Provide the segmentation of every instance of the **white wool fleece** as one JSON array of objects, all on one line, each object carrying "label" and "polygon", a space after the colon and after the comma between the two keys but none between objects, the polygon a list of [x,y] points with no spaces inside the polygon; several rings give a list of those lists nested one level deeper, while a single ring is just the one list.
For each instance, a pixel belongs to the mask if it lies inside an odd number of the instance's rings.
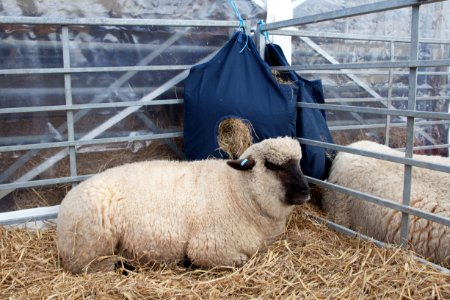
[{"label": "white wool fleece", "polygon": [[[291,138],[280,138],[266,140],[249,148],[241,157],[251,157],[255,163],[253,169],[244,171],[235,170],[222,160],[208,160],[191,162],[157,161],[138,162],[113,168],[92,177],[71,190],[62,202],[57,222],[58,248],[64,267],[74,273],[99,270],[112,270],[116,255],[122,255],[127,258],[137,258],[144,262],[163,261],[170,262],[188,258],[197,266],[241,265],[260,249],[271,243],[284,231],[286,219],[294,206],[286,204],[283,184],[274,176],[274,172],[263,167],[266,160],[279,164],[294,160],[298,165],[301,154],[299,143]],[[99,260],[102,256],[107,258]]]},{"label": "white wool fleece", "polygon": [[[336,156],[327,181],[400,203],[402,202],[403,192],[403,178],[404,166],[400,164],[342,152]],[[384,242],[399,244],[400,232],[401,213],[345,194],[327,190],[323,196],[323,207],[331,219],[338,223]],[[411,197],[410,206],[444,216],[450,216],[450,174],[421,168],[413,167]],[[450,251],[450,228],[444,225],[413,216],[411,216],[408,240],[412,248],[418,253],[430,260],[439,263],[449,259]],[[401,157],[405,154],[383,145],[368,141],[361,141],[348,145],[351,147]],[[450,165],[450,159],[442,157],[421,155],[414,155],[415,159],[447,165]]]}]

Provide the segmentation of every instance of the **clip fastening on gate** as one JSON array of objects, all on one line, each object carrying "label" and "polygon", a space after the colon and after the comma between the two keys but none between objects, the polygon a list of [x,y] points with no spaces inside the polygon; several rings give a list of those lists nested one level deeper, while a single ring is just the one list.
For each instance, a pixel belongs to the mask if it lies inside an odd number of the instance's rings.
[{"label": "clip fastening on gate", "polygon": [[240,51],[241,54],[247,46],[248,44],[248,34],[246,31],[246,26],[245,21],[242,17],[234,1],[235,0],[229,0],[229,2],[231,5],[234,11],[240,22],[240,24],[239,26],[243,31],[246,36],[246,41],[243,48]]}]

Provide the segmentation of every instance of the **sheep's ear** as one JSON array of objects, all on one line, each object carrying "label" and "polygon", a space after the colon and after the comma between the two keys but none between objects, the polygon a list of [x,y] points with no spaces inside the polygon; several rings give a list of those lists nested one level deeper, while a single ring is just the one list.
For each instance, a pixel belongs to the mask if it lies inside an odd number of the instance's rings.
[{"label": "sheep's ear", "polygon": [[249,157],[243,159],[237,160],[231,160],[227,161],[227,164],[233,168],[237,170],[244,171],[252,169],[255,165],[256,163],[254,159],[250,156],[247,156]]}]

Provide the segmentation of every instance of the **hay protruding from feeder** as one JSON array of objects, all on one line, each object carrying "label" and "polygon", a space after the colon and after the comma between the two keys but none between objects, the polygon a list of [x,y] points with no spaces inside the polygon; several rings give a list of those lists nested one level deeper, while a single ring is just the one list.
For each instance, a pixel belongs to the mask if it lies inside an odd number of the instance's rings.
[{"label": "hay protruding from feeder", "polygon": [[252,134],[253,128],[250,123],[241,119],[235,118],[228,118],[220,122],[218,129],[218,134],[217,138],[220,149],[226,153],[228,157],[234,159],[240,157],[247,148],[253,144],[253,139]]},{"label": "hay protruding from feeder", "polygon": [[277,70],[271,70],[273,76],[276,80],[278,83],[282,84],[286,84],[290,85],[295,83],[291,80],[290,80],[288,76]]}]

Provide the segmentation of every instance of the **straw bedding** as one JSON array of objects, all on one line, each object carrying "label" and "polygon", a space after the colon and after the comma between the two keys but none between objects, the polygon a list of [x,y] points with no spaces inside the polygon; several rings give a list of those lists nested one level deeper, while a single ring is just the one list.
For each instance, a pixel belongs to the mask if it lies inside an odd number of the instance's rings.
[{"label": "straw bedding", "polygon": [[218,268],[209,270],[187,269],[180,265],[168,265],[136,266],[136,270],[125,275],[120,272],[86,274],[75,276],[64,272],[61,268],[55,243],[55,227],[51,224],[47,230],[8,229],[0,227],[0,299],[72,299],[76,298],[103,299],[181,298],[196,299],[208,298],[217,299],[245,299],[250,298],[273,299],[378,299],[382,298],[413,299],[450,299],[450,277],[419,263],[413,259],[410,253],[397,249],[382,249],[354,238],[350,238],[335,232],[307,217],[302,213],[301,209],[314,210],[311,206],[298,209],[292,214],[285,234],[266,251],[255,255],[247,264],[240,268]]}]

